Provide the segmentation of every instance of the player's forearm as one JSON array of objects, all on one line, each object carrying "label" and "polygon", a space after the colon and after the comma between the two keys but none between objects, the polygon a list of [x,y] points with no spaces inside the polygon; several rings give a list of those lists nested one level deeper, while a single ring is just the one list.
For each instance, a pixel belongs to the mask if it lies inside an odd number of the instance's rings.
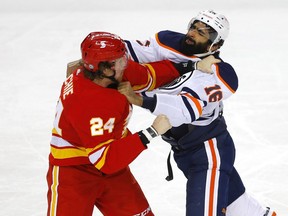
[{"label": "player's forearm", "polygon": [[148,109],[149,109],[152,114],[155,109],[157,103],[157,99],[155,95],[154,97],[142,97],[142,103],[141,107]]},{"label": "player's forearm", "polygon": [[134,94],[134,95],[130,97],[131,96],[127,96],[127,98],[129,102],[130,103],[134,105],[139,106],[141,107],[143,104],[143,97],[137,94]]},{"label": "player's forearm", "polygon": [[[151,126],[134,134],[130,134],[122,139],[116,140],[108,147],[108,145],[104,151],[110,151],[106,154],[103,154],[102,159],[95,163],[95,167],[99,169],[103,172],[109,174],[114,173],[128,166],[143,150],[147,149],[147,144],[154,138],[158,136],[163,134],[172,127],[170,123],[168,118],[164,115],[158,115],[154,120]],[[93,161],[93,155],[92,158]]]},{"label": "player's forearm", "polygon": [[131,86],[130,82],[121,82],[118,86],[118,90],[121,94],[125,95],[127,99],[131,104],[139,106],[142,106],[143,102],[143,100],[142,96],[139,95],[134,92]]},{"label": "player's forearm", "polygon": [[177,127],[183,124],[190,123],[196,121],[202,114],[203,109],[206,103],[194,97],[188,93],[176,95],[162,94],[157,94],[152,97],[142,97],[144,98],[142,107],[150,110],[152,114],[156,115],[163,114],[168,117],[170,122],[173,127]]}]

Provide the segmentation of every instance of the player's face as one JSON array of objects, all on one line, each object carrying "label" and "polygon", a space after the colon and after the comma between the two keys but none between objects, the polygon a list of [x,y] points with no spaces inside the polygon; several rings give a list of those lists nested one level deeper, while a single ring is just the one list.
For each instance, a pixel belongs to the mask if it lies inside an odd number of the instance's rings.
[{"label": "player's face", "polygon": [[188,37],[185,42],[188,44],[192,45],[196,43],[207,43],[210,37],[210,33],[209,32],[211,28],[206,26],[207,25],[201,22],[196,22],[192,24],[188,31],[187,35]]},{"label": "player's face", "polygon": [[119,81],[122,81],[122,77],[125,69],[127,68],[128,62],[128,55],[126,52],[125,55],[113,61],[112,60],[113,67],[111,69],[115,71],[115,79]]},{"label": "player's face", "polygon": [[183,49],[185,53],[185,54],[190,55],[196,54],[205,53],[207,52],[210,46],[210,36],[211,28],[206,26],[207,25],[199,21],[192,24],[185,37],[183,44]]}]

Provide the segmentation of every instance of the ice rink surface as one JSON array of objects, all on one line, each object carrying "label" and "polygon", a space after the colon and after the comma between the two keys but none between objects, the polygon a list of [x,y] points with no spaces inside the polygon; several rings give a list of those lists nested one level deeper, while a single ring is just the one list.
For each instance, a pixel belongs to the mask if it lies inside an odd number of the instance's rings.
[{"label": "ice rink surface", "polygon": [[[169,29],[185,33],[188,21],[202,9],[214,9],[218,12],[225,14],[230,21],[231,27],[230,35],[221,50],[221,57],[234,66],[241,81],[237,93],[225,102],[224,114],[237,149],[236,166],[246,186],[247,191],[265,205],[273,207],[280,216],[288,216],[288,89],[287,58],[288,42],[287,37],[288,1],[275,0],[264,3],[259,0],[250,1],[242,0],[236,2],[221,0],[194,1],[142,0],[97,1],[93,0],[79,1],[73,0],[27,1],[14,0],[1,3],[0,14],[1,69],[0,84],[0,143],[0,216],[42,216],[46,214],[46,175],[48,160],[50,138],[56,102],[58,98],[60,87],[65,77],[66,63],[80,57],[80,43],[90,31],[107,31],[115,33],[126,39],[144,39],[161,30]],[[149,145],[149,150],[145,151],[131,164],[131,168],[147,196],[155,214],[159,216],[185,216],[185,179],[172,161],[175,178],[172,182],[166,182],[165,178],[167,174],[166,163],[169,146],[158,138]],[[134,132],[146,127],[152,123],[153,115],[136,107],[129,128]],[[94,215],[101,215],[95,210]]]}]

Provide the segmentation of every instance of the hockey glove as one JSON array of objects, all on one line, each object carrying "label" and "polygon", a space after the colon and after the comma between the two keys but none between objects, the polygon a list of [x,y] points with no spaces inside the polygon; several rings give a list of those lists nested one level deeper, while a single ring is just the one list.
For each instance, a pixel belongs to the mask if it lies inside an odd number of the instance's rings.
[{"label": "hockey glove", "polygon": [[197,70],[197,62],[194,62],[190,60],[188,62],[174,63],[173,64],[175,68],[179,73],[181,75],[182,75],[189,72],[194,71],[196,68]]}]

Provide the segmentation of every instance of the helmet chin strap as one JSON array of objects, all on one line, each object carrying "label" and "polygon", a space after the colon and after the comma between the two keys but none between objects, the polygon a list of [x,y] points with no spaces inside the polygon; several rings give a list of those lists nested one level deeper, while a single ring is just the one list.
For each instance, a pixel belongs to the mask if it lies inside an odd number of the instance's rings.
[{"label": "helmet chin strap", "polygon": [[203,57],[214,54],[218,49],[216,49],[213,51],[212,52],[212,48],[215,43],[214,41],[209,47],[209,49],[206,53],[194,54],[195,56],[199,57]]},{"label": "helmet chin strap", "polygon": [[195,54],[193,55],[199,57],[203,57],[208,56],[215,53],[216,51],[217,50],[213,51],[210,51],[210,48],[209,51],[205,53]]},{"label": "helmet chin strap", "polygon": [[120,81],[116,80],[115,76],[116,72],[115,70],[111,70],[113,71],[113,75],[109,76],[108,76],[103,73],[101,76],[101,77],[109,79],[112,81],[112,84],[109,84],[108,87],[111,88],[116,88],[116,90],[119,84],[119,82]]},{"label": "helmet chin strap", "polygon": [[213,51],[211,51],[212,47],[216,44],[215,41],[215,39],[210,46],[208,52],[214,53],[217,49]]}]

